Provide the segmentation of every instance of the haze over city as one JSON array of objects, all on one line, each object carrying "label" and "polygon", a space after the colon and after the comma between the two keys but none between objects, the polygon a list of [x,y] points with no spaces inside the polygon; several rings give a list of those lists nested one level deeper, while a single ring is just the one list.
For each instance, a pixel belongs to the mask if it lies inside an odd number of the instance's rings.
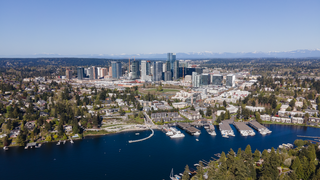
[{"label": "haze over city", "polygon": [[[147,54],[141,57],[152,57],[152,54],[163,54],[167,52],[186,53],[193,52],[207,54],[207,57],[221,57],[209,55],[212,53],[228,53],[277,52],[301,50],[312,50],[319,54],[320,44],[320,25],[319,21],[320,13],[320,1],[300,1],[296,0],[274,1],[203,1],[199,2],[193,1],[98,1],[91,2],[87,1],[25,1],[21,0],[15,1],[1,1],[0,3],[0,57],[114,57],[122,58],[130,55]],[[225,57],[242,57],[240,53],[235,55]],[[163,56],[153,56],[158,58]]]}]

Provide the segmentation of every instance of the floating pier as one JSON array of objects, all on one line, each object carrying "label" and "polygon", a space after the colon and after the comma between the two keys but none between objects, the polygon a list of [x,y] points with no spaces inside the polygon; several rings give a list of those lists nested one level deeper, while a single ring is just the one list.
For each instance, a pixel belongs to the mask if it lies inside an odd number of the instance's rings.
[{"label": "floating pier", "polygon": [[252,130],[254,129],[252,129],[243,122],[235,122],[233,123],[238,130],[240,132],[242,136],[249,136],[247,135],[254,136],[255,134],[256,133]]},{"label": "floating pier", "polygon": [[185,130],[192,135],[200,135],[201,131],[200,133],[200,130],[194,127],[191,126],[185,129]]},{"label": "floating pier", "polygon": [[258,131],[259,131],[260,134],[264,135],[272,132],[267,128],[256,121],[250,121],[248,124],[252,127]]},{"label": "floating pier", "polygon": [[216,135],[215,128],[211,123],[209,126],[210,127],[206,129],[209,134],[215,136]]},{"label": "floating pier", "polygon": [[153,129],[149,128],[152,132],[148,137],[142,139],[136,140],[129,140],[129,143],[133,143],[142,141],[146,140],[150,138],[154,135],[154,133]]},{"label": "floating pier", "polygon": [[222,122],[224,123],[219,123],[219,129],[221,132],[222,136],[228,138],[229,134],[230,136],[234,136],[234,133],[232,129],[228,123]]},{"label": "floating pier", "polygon": [[178,123],[177,126],[182,129],[185,130],[190,127],[191,127],[189,124],[185,123]]}]

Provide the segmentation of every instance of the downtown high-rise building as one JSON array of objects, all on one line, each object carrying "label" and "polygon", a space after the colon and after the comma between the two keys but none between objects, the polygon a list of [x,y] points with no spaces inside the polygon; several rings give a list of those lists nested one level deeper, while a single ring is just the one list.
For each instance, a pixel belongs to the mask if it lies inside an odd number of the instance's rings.
[{"label": "downtown high-rise building", "polygon": [[163,73],[164,75],[164,81],[171,81],[172,79],[171,71],[167,71]]},{"label": "downtown high-rise building", "polygon": [[139,61],[135,61],[133,62],[132,63],[132,67],[131,69],[132,73],[132,79],[139,79],[140,78],[140,74]]},{"label": "downtown high-rise building", "polygon": [[[176,60],[176,54],[174,53],[167,53],[167,64],[169,61],[169,67],[171,67],[166,69],[169,70],[169,69],[173,72],[174,67],[174,63]],[[168,63],[167,66],[168,68]]]},{"label": "downtown high-rise building", "polygon": [[89,79],[91,80],[98,79],[98,76],[97,67],[93,66],[91,67],[90,68],[90,72]]},{"label": "downtown high-rise building", "polygon": [[235,75],[233,74],[228,74],[226,77],[226,86],[229,87],[234,87],[235,85]]},{"label": "downtown high-rise building", "polygon": [[77,76],[78,80],[82,80],[84,77],[84,68],[82,67],[78,67],[77,70]]},{"label": "downtown high-rise building", "polygon": [[150,81],[151,79],[151,75],[150,77],[151,71],[151,65],[150,61],[142,60],[141,63],[141,78],[142,80],[146,80]]},{"label": "downtown high-rise building", "polygon": [[193,72],[192,75],[192,87],[200,87],[201,86],[201,82],[202,78],[201,74],[196,73],[198,72]]},{"label": "downtown high-rise building", "polygon": [[66,69],[66,79],[72,79],[72,70],[68,69]]},{"label": "downtown high-rise building", "polygon": [[100,76],[104,78],[106,76],[108,76],[108,68],[101,68]]},{"label": "downtown high-rise building", "polygon": [[153,61],[151,64],[153,68],[152,69],[152,81],[158,81],[162,80],[162,79],[163,63],[159,61],[155,62],[157,61]]},{"label": "downtown high-rise building", "polygon": [[211,75],[211,84],[215,85],[220,86],[223,84],[223,76],[219,74],[215,74]]},{"label": "downtown high-rise building", "polygon": [[121,62],[113,61],[111,62],[112,72],[112,78],[119,79],[122,75],[122,67]]},{"label": "downtown high-rise building", "polygon": [[177,60],[175,60],[174,65],[173,72],[173,76],[174,80],[180,79],[179,78],[179,61]]}]

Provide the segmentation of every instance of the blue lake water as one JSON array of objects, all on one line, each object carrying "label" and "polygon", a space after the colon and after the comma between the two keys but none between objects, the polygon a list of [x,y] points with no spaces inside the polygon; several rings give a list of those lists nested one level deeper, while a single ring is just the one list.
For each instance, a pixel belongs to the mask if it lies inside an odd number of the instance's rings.
[{"label": "blue lake water", "polygon": [[[266,125],[273,133],[263,136],[256,131],[256,135],[252,137],[244,137],[232,126],[236,136],[228,139],[222,137],[217,125],[216,128],[217,136],[211,136],[202,127],[202,132],[200,136],[192,136],[181,130],[186,136],[180,139],[171,139],[161,131],[156,130],[154,136],[146,141],[135,143],[128,143],[129,140],[140,139],[149,135],[151,131],[138,132],[141,134],[136,137],[135,132],[128,132],[103,136],[93,137],[88,137],[83,140],[76,141],[72,145],[69,141],[64,145],[57,146],[56,143],[51,143],[43,144],[41,148],[37,149],[30,149],[26,150],[22,147],[18,147],[10,148],[9,151],[0,150],[0,156],[1,162],[0,166],[2,179],[42,178],[50,180],[63,179],[113,179],[120,180],[137,179],[141,180],[160,179],[168,179],[172,168],[175,174],[182,173],[186,164],[195,169],[193,165],[203,159],[208,161],[213,157],[215,153],[227,152],[232,148],[236,151],[240,148],[244,149],[249,143],[253,151],[256,149],[261,150],[273,147],[277,148],[281,143],[293,143],[294,139],[298,139],[297,135],[320,136],[320,129],[309,127],[282,125]],[[195,141],[198,137],[199,141]]]}]

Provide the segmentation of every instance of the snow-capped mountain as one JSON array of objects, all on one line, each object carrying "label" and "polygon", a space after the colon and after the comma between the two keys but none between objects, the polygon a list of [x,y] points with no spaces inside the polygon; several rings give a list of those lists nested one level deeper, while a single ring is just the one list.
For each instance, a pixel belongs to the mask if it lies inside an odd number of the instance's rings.
[{"label": "snow-capped mountain", "polygon": [[[207,51],[201,52],[180,53],[176,53],[177,59],[188,59],[188,58],[192,59],[215,58],[312,58],[317,57],[315,58],[320,58],[320,49],[306,50],[281,51],[265,52],[248,52],[228,53],[230,52],[216,53]],[[166,53],[150,53],[146,54],[120,54],[116,55],[110,54],[112,55],[104,54],[95,54],[75,55],[71,55],[49,54],[39,54],[22,56],[2,56],[5,57],[15,57],[20,58],[25,57],[25,58],[48,57],[68,57],[91,58],[108,58],[113,59],[132,58],[134,55],[136,59],[166,59]]]}]

